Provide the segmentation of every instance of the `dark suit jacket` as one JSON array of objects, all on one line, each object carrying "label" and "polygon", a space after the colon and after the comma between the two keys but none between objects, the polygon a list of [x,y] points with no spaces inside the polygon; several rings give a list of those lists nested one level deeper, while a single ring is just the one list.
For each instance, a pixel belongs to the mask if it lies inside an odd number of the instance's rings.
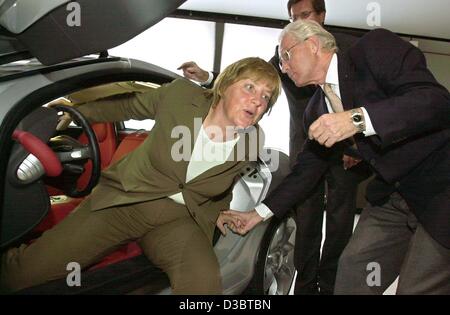
[{"label": "dark suit jacket", "polygon": [[[104,171],[98,184],[91,195],[91,206],[93,211],[121,205],[154,200],[182,192],[187,207],[193,218],[211,241],[220,210],[229,209],[233,184],[240,171],[252,161],[256,161],[258,152],[254,146],[258,136],[256,128],[240,137],[234,148],[229,160],[208,170],[186,183],[186,171],[199,129],[211,106],[211,98],[205,97],[205,90],[187,80],[177,79],[171,83],[147,92],[124,96],[114,99],[96,101],[77,107],[90,122],[120,121],[130,119],[155,119],[155,124],[148,137],[140,146]],[[188,141],[181,151],[187,154],[185,159],[177,161],[172,158],[172,151],[180,152],[182,140]],[[198,121],[194,122],[195,117]]]},{"label": "dark suit jacket", "polygon": [[[364,106],[367,110],[377,135],[366,137],[360,133],[355,136],[359,152],[365,161],[369,162],[378,177],[367,188],[367,198],[373,204],[381,204],[386,200],[390,193],[396,190],[401,194],[429,234],[443,245],[450,248],[450,97],[448,91],[438,83],[427,68],[424,56],[420,50],[389,31],[382,29],[378,29],[368,33],[354,44],[349,50],[338,54],[338,67],[340,90],[345,110]],[[283,217],[288,210],[304,199],[326,169],[326,165],[332,151],[314,141],[307,141],[303,153],[298,156],[297,163],[292,172],[264,202],[278,217]],[[320,88],[312,98],[304,116],[305,129],[309,128],[310,124],[327,111],[323,93]],[[346,142],[340,142],[338,146],[346,146]]]}]

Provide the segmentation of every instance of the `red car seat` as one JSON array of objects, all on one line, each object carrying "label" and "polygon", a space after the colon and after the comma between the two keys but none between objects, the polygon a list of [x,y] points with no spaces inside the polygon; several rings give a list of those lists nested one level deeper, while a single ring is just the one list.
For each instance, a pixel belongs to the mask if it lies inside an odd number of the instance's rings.
[{"label": "red car seat", "polygon": [[[35,228],[34,232],[39,234],[50,228],[65,218],[84,198],[73,198],[53,196],[51,210],[45,219]],[[107,165],[108,156],[103,157],[103,150],[102,153],[102,168],[106,167],[110,164],[115,162],[139,146],[146,138],[148,134],[145,132],[136,132],[125,137],[115,151],[114,154],[109,157],[109,162]],[[99,263],[90,268],[95,269],[133,257],[141,254],[141,249],[135,242],[125,245],[105,258]],[[96,135],[99,137],[109,132],[101,127],[95,127],[101,131]],[[112,145],[111,142],[107,148],[111,149]],[[86,177],[85,181],[87,182],[88,177]],[[61,197],[61,201],[57,199]],[[90,174],[90,172],[85,173]]]}]

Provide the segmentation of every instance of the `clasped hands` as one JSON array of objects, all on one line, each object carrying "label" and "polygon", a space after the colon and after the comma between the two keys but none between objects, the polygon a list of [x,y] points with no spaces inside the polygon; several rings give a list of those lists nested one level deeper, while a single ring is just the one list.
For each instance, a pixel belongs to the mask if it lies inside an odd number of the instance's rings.
[{"label": "clasped hands", "polygon": [[252,229],[256,225],[264,219],[254,210],[247,212],[243,212],[232,210],[228,210],[226,211],[221,211],[217,220],[216,225],[224,236],[226,232],[225,224],[231,230],[235,233],[242,235],[244,235]]}]

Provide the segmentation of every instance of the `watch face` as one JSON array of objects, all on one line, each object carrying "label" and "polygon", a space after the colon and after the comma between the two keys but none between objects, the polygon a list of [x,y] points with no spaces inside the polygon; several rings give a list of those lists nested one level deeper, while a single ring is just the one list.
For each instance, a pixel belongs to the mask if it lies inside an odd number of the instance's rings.
[{"label": "watch face", "polygon": [[353,121],[356,122],[361,122],[362,120],[362,119],[361,115],[354,115],[353,117]]}]

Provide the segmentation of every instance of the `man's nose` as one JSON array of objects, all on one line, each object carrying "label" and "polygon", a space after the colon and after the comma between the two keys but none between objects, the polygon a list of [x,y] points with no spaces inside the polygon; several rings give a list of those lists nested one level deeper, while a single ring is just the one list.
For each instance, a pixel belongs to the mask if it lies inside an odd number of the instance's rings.
[{"label": "man's nose", "polygon": [[280,62],[280,66],[282,73],[287,73],[288,68],[289,70],[288,63],[286,62]]}]

